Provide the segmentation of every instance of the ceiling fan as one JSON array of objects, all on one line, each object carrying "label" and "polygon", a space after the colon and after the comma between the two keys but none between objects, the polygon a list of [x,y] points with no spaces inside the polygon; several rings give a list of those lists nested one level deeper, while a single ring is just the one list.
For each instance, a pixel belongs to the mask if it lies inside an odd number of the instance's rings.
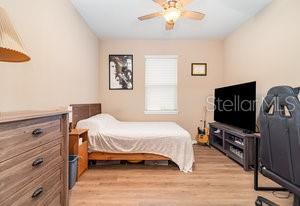
[{"label": "ceiling fan", "polygon": [[165,18],[166,22],[166,27],[165,25],[166,30],[172,30],[174,27],[175,22],[181,17],[182,17],[195,20],[201,20],[204,18],[205,14],[199,12],[193,11],[188,11],[184,10],[184,7],[189,3],[193,1],[194,0],[152,0],[156,3],[163,7],[163,11],[161,12],[157,12],[143,16],[139,17],[138,19],[142,21],[162,16]]}]

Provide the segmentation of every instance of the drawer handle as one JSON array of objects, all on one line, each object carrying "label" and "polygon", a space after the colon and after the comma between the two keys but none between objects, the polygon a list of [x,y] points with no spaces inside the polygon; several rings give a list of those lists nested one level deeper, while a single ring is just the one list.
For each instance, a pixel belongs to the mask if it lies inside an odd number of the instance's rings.
[{"label": "drawer handle", "polygon": [[32,197],[33,199],[39,197],[43,192],[43,187],[38,188],[37,191],[36,189],[32,195]]},{"label": "drawer handle", "polygon": [[38,136],[42,134],[43,133],[43,129],[39,128],[37,129],[35,129],[32,133],[33,136]]},{"label": "drawer handle", "polygon": [[44,158],[37,158],[32,164],[33,167],[36,167],[42,164],[44,160],[42,159]]}]

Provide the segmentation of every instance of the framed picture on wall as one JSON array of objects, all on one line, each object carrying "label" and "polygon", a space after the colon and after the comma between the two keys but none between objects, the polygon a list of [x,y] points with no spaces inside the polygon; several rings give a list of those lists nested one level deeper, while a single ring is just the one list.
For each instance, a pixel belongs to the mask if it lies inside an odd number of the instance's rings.
[{"label": "framed picture on wall", "polygon": [[207,63],[192,63],[191,70],[191,75],[194,76],[207,76]]},{"label": "framed picture on wall", "polygon": [[109,55],[109,89],[112,90],[133,90],[133,55]]}]

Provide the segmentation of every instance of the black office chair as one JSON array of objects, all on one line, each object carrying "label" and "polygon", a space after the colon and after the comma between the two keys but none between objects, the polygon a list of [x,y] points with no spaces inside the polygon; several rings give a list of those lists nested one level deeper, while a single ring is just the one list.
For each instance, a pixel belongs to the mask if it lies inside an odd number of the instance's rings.
[{"label": "black office chair", "polygon": [[[261,137],[260,150],[261,172],[262,174],[287,189],[292,193],[294,193],[294,206],[300,206],[300,103],[298,98],[299,90],[286,86],[278,86],[280,87],[275,87],[269,90],[267,95],[265,98],[261,108],[259,117]],[[260,205],[277,205],[267,201],[260,196],[257,200],[256,204],[265,203]]]}]

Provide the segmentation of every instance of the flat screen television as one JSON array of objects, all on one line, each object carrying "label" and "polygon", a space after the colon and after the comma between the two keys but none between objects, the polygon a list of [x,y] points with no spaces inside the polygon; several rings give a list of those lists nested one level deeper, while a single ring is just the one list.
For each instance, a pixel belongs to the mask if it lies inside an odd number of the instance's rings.
[{"label": "flat screen television", "polygon": [[246,132],[255,132],[256,126],[256,81],[247,83],[236,85],[220,88],[215,89],[215,98],[214,102],[215,106],[214,113],[214,121],[234,126],[242,129]]}]

